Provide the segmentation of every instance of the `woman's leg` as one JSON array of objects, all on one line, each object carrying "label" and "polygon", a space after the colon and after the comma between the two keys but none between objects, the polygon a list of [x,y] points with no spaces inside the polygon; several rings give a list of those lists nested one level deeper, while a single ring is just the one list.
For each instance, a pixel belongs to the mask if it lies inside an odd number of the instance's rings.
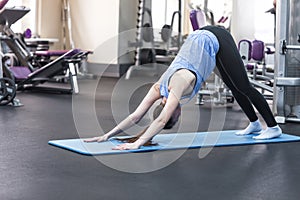
[{"label": "woman's leg", "polygon": [[[258,119],[258,118],[253,107],[251,102],[247,96],[243,93],[237,89],[237,88],[232,81],[224,69],[220,67],[217,67],[218,69],[219,70],[214,72],[223,80],[223,81],[226,85],[231,91],[231,92],[242,109],[248,111],[244,113],[246,114],[246,115],[250,121],[251,122],[257,121]],[[220,66],[219,62],[217,65]]]},{"label": "woman's leg", "polygon": [[246,135],[252,133],[257,133],[261,132],[262,128],[254,109],[248,97],[238,90],[232,82],[230,78],[229,78],[227,74],[223,69],[219,67],[218,70],[219,73],[217,73],[222,79],[226,85],[231,91],[237,102],[239,104],[243,111],[245,110],[246,111],[245,113],[248,118],[250,121],[248,127],[243,130],[236,132],[237,135]]},{"label": "woman's leg", "polygon": [[[268,127],[273,127],[277,126],[275,119],[271,110],[267,102],[261,93],[258,92],[250,83],[243,63],[235,43],[232,37],[229,32],[224,29],[216,27],[210,27],[208,30],[214,33],[218,39],[220,47],[217,56],[217,67],[221,75],[224,80],[225,84],[229,84],[228,88],[229,87],[233,92],[237,101],[251,122],[257,119],[256,115],[250,103],[252,103],[261,115],[265,121]],[[276,134],[272,134],[277,138]],[[266,139],[264,138],[257,138],[260,139]]]}]

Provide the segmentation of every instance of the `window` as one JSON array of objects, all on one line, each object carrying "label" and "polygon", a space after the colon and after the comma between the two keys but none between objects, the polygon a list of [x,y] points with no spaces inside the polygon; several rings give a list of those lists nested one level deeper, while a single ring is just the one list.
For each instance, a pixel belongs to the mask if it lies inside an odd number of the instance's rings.
[{"label": "window", "polygon": [[266,1],[257,0],[255,3],[255,8],[254,12],[255,12],[254,26],[255,31],[254,34],[255,38],[263,41],[266,43],[274,43],[274,15],[270,13],[267,13],[265,12],[271,8],[272,8],[272,0]]}]

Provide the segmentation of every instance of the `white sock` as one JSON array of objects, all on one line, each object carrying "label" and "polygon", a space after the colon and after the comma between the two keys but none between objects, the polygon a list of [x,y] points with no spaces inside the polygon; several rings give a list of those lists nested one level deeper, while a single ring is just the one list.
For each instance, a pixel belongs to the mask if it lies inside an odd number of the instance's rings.
[{"label": "white sock", "polygon": [[261,140],[264,139],[270,139],[278,137],[282,134],[282,132],[281,128],[277,125],[278,126],[270,127],[266,127],[268,128],[264,130],[260,135],[252,137],[255,139]]},{"label": "white sock", "polygon": [[245,135],[253,133],[257,133],[261,131],[262,129],[262,127],[259,121],[260,120],[257,120],[253,122],[250,122],[248,126],[243,130],[239,131],[234,134],[238,135]]}]

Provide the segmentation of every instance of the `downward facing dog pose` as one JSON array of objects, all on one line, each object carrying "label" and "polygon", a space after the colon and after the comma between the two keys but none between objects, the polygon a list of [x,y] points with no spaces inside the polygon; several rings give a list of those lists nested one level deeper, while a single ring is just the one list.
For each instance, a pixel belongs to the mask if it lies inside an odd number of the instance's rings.
[{"label": "downward facing dog pose", "polygon": [[[136,149],[148,142],[164,128],[171,128],[176,122],[180,114],[180,101],[183,99],[191,99],[199,90],[202,84],[216,68],[216,74],[218,74],[230,90],[240,106],[250,121],[249,125],[243,130],[236,132],[236,135],[246,135],[252,133],[261,133],[253,139],[269,139],[279,137],[282,132],[276,122],[269,106],[265,99],[250,83],[243,63],[235,43],[229,32],[222,28],[214,26],[206,26],[190,34],[181,48],[178,54],[170,66],[162,76],[157,83],[154,84],[135,111],[109,132],[102,136],[86,139],[85,142],[100,142],[108,140],[111,137],[122,132],[137,123],[157,100],[161,99],[161,104],[163,108],[157,118],[153,120],[149,127],[134,140],[120,145],[115,149]],[[267,125],[267,129],[263,130],[252,104],[262,116]]]}]

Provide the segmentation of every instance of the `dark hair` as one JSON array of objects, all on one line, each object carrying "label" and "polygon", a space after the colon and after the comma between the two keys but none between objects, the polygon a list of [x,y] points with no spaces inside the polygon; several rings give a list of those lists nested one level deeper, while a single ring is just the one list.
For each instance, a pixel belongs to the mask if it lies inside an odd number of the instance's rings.
[{"label": "dark hair", "polygon": [[[176,108],[171,117],[166,124],[163,129],[170,129],[175,125],[178,120],[181,113],[181,108],[179,104],[178,104]],[[134,143],[137,140],[145,133],[148,128],[149,127],[147,127],[137,135],[132,137],[124,138],[117,138],[117,140],[124,142],[130,143]],[[153,114],[153,118],[155,119],[159,116],[162,111],[164,107],[164,104],[161,103],[154,109]],[[153,143],[152,138],[143,145],[145,146],[156,146],[157,144],[158,143]]]},{"label": "dark hair", "polygon": [[[163,129],[171,129],[177,122],[181,113],[181,108],[179,104],[178,104],[176,108],[171,117],[166,124]],[[164,107],[164,104],[160,103],[162,104],[160,104],[154,109],[153,114],[153,118],[155,119],[159,116],[162,111]]]},{"label": "dark hair", "polygon": [[[133,143],[137,140],[145,133],[148,128],[148,127],[146,128],[138,134],[138,135],[126,138],[116,138],[116,140],[123,142],[129,143]],[[146,142],[143,146],[156,146],[157,144],[158,143],[153,143],[152,138],[150,140]]]}]

